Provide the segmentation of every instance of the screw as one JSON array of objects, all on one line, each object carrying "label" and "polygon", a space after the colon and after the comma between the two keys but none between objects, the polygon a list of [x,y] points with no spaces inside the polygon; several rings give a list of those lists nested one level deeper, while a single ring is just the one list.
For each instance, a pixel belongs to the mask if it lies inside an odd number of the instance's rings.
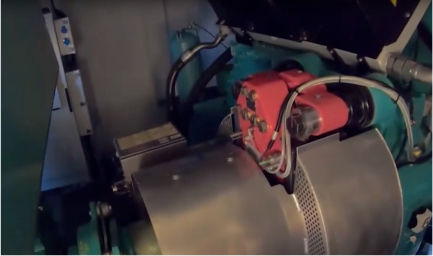
[{"label": "screw", "polygon": [[411,14],[408,12],[407,11],[404,15],[405,18],[410,18]]},{"label": "screw", "polygon": [[249,98],[253,101],[255,101],[257,98],[257,94],[253,89],[249,94]]},{"label": "screw", "polygon": [[243,86],[241,89],[241,94],[246,97],[248,96],[248,89],[247,88]]},{"label": "screw", "polygon": [[180,179],[180,176],[178,174],[174,174],[172,177],[173,180],[176,181]]},{"label": "screw", "polygon": [[266,121],[262,120],[263,121],[258,122],[258,128],[260,132],[265,133],[267,132],[268,125],[267,125]]},{"label": "screw", "polygon": [[246,109],[242,109],[241,112],[242,119],[246,120],[248,117],[247,115],[248,113]]},{"label": "screw", "polygon": [[232,158],[234,157],[228,157],[227,160],[228,163],[232,163],[234,159]]},{"label": "screw", "polygon": [[255,126],[260,119],[258,119],[256,115],[251,115],[250,118],[250,122],[252,126]]},{"label": "screw", "polygon": [[417,239],[417,237],[413,235],[413,237],[412,235],[409,239],[411,243],[412,242],[414,245],[416,243]]},{"label": "screw", "polygon": [[419,158],[422,154],[423,153],[422,149],[418,146],[415,146],[412,153],[415,158]]}]

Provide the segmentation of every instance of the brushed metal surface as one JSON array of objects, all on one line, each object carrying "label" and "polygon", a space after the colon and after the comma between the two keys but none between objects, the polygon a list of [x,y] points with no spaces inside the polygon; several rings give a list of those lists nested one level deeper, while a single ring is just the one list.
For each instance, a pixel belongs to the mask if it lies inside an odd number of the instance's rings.
[{"label": "brushed metal surface", "polygon": [[304,145],[298,148],[298,167],[295,173],[295,194],[289,195],[281,185],[271,187],[251,157],[239,148],[229,144],[195,148],[187,157],[136,172],[133,176],[134,185],[138,190],[145,205],[153,227],[162,254],[390,254],[394,251],[401,232],[402,218],[402,195],[397,171],[389,150],[381,135],[375,128],[356,136],[343,140],[336,134]]},{"label": "brushed metal surface", "polygon": [[[196,150],[192,155],[148,169],[143,170],[133,175],[134,184],[139,190],[148,211],[162,254],[271,254],[304,253],[304,247],[302,218],[293,197],[289,197],[281,186],[271,187],[262,173],[250,156],[241,149],[229,144]],[[291,234],[290,229],[297,233]]]},{"label": "brushed metal surface", "polygon": [[338,134],[333,135],[298,148],[298,166],[307,180],[312,191],[314,203],[317,205],[318,217],[321,221],[318,230],[324,233],[322,238],[325,246],[325,253],[338,254],[390,254],[394,252],[400,235],[402,223],[402,194],[398,174],[391,154],[382,136],[377,129],[373,129],[340,142]]}]

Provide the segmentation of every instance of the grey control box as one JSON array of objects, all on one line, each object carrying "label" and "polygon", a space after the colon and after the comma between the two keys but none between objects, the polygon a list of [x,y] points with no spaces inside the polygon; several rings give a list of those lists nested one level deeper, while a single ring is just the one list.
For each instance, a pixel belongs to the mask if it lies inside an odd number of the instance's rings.
[{"label": "grey control box", "polygon": [[131,181],[131,175],[141,169],[153,165],[172,159],[175,157],[183,155],[187,150],[187,141],[171,123],[166,123],[166,124],[139,132],[131,135],[115,139],[114,144],[116,151],[116,155],[120,162],[125,180],[127,181]]}]

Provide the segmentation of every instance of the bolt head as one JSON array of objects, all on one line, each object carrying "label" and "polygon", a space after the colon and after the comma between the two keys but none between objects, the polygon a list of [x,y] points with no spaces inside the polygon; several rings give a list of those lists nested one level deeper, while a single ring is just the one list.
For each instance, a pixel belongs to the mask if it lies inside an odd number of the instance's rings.
[{"label": "bolt head", "polygon": [[248,96],[248,89],[246,87],[242,86],[241,89],[241,94],[246,97]]},{"label": "bolt head", "polygon": [[249,97],[250,99],[254,101],[256,100],[258,96],[256,92],[257,91],[252,90],[251,92],[250,90]]},{"label": "bolt head", "polygon": [[253,126],[257,125],[260,120],[255,114],[252,114],[250,117],[250,122],[252,126]]},{"label": "bolt head", "polygon": [[248,115],[248,113],[246,109],[242,109],[241,111],[241,115],[242,119],[246,120],[247,119],[248,119],[247,113]]},{"label": "bolt head", "polygon": [[267,132],[268,128],[267,122],[263,120],[258,122],[258,127],[259,131],[263,133]]},{"label": "bolt head", "polygon": [[415,158],[419,158],[422,154],[423,152],[421,148],[417,146],[415,147],[414,148],[412,153]]},{"label": "bolt head", "polygon": [[417,237],[413,235],[414,236],[410,236],[409,240],[411,241],[409,242],[413,242],[411,243],[415,244],[417,240]]}]

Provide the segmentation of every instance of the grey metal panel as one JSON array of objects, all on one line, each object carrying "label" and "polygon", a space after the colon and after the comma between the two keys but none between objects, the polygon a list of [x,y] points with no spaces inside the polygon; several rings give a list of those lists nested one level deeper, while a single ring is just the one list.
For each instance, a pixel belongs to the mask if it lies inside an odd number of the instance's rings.
[{"label": "grey metal panel", "polygon": [[41,189],[42,191],[77,183],[87,182],[90,180],[83,150],[81,146],[80,140],[73,114],[69,111],[67,107],[62,108],[52,112],[51,119],[44,164],[42,178],[42,184]]},{"label": "grey metal panel", "polygon": [[400,235],[402,222],[402,194],[398,174],[391,154],[382,136],[375,128],[354,137],[341,141],[337,134],[298,148],[298,163],[310,185],[318,208],[319,219],[323,220],[324,235],[323,239],[327,248],[327,252],[333,254],[391,254],[395,249]]},{"label": "grey metal panel", "polygon": [[[281,186],[271,188],[261,171],[250,156],[239,148],[232,145],[227,145],[198,150],[189,156],[151,168],[143,170],[133,175],[133,179],[147,208],[162,253],[167,254],[271,254],[304,253],[303,234],[296,231],[303,230],[302,225],[296,222],[302,220],[293,197],[289,197]],[[290,224],[296,233],[291,233]]]},{"label": "grey metal panel", "polygon": [[[77,125],[77,109],[74,109],[75,112],[70,112],[65,91],[66,85],[66,79],[62,62],[51,11],[43,14],[45,24],[51,43],[51,45],[56,57],[59,70],[53,105],[51,118],[47,144],[44,167],[42,177],[42,183],[41,190],[43,191],[76,183],[89,181],[89,177],[83,150],[80,141],[79,134],[77,128],[88,124]],[[71,85],[70,96],[74,94],[74,85]],[[71,104],[74,105],[73,97]],[[70,29],[68,25],[68,34]]]},{"label": "grey metal panel", "polygon": [[120,160],[125,180],[131,181],[131,175],[141,169],[154,164],[162,162],[165,160],[170,160],[177,156],[180,156],[187,150],[186,141],[181,141],[156,149],[147,152],[143,152]]},{"label": "grey metal panel", "polygon": [[[54,0],[56,7],[64,12],[69,17],[75,45],[77,52],[77,59],[81,74],[94,131],[93,140],[97,157],[102,159],[106,156],[111,157],[113,152],[112,142],[114,138],[123,136],[164,123],[166,121],[165,108],[159,105],[159,101],[165,97],[165,85],[170,66],[169,45],[167,37],[167,29],[174,30],[187,25],[190,21],[194,21],[204,26],[213,33],[217,33],[216,17],[206,0],[148,0],[144,1],[128,0],[121,1],[115,0],[95,0],[91,1],[83,0]],[[204,64],[208,64],[224,49],[220,48],[203,52]],[[207,41],[213,38],[200,30],[200,38]],[[39,0],[48,4],[49,0]]]},{"label": "grey metal panel", "polygon": [[35,1],[21,1],[7,0],[2,2],[2,31],[1,60],[2,120],[1,131],[2,137],[1,204],[2,208],[1,217],[1,254],[33,254],[34,240],[36,232],[36,216],[40,190],[41,175],[56,80],[57,68],[54,55],[42,19],[40,8]]},{"label": "grey metal panel", "polygon": [[[75,54],[75,49],[68,17],[66,17],[53,21],[53,16],[51,12],[48,12],[43,14],[46,26],[59,67],[59,78],[57,84],[56,96],[58,94],[63,107],[69,108],[68,103],[69,103],[74,115],[76,121],[74,125],[77,126],[80,136],[91,135],[93,131],[84,90],[79,69],[71,72],[65,73],[63,63],[61,59],[61,56],[69,54]],[[64,45],[62,41],[66,38],[71,41],[69,45]],[[69,101],[67,103],[66,87],[69,91]],[[64,34],[62,31],[62,26],[67,30]]]},{"label": "grey metal panel", "polygon": [[96,0],[92,1],[82,0],[73,1],[61,0],[55,0],[56,7],[64,12],[69,18],[74,39],[77,60],[92,121],[94,134],[92,139],[98,159],[112,156],[113,151],[112,142],[114,138],[130,134],[163,123],[166,118],[164,108],[158,106],[158,92],[164,95],[164,86],[169,67],[168,45],[166,33],[166,22],[163,9],[163,4],[161,0],[138,1]]}]

